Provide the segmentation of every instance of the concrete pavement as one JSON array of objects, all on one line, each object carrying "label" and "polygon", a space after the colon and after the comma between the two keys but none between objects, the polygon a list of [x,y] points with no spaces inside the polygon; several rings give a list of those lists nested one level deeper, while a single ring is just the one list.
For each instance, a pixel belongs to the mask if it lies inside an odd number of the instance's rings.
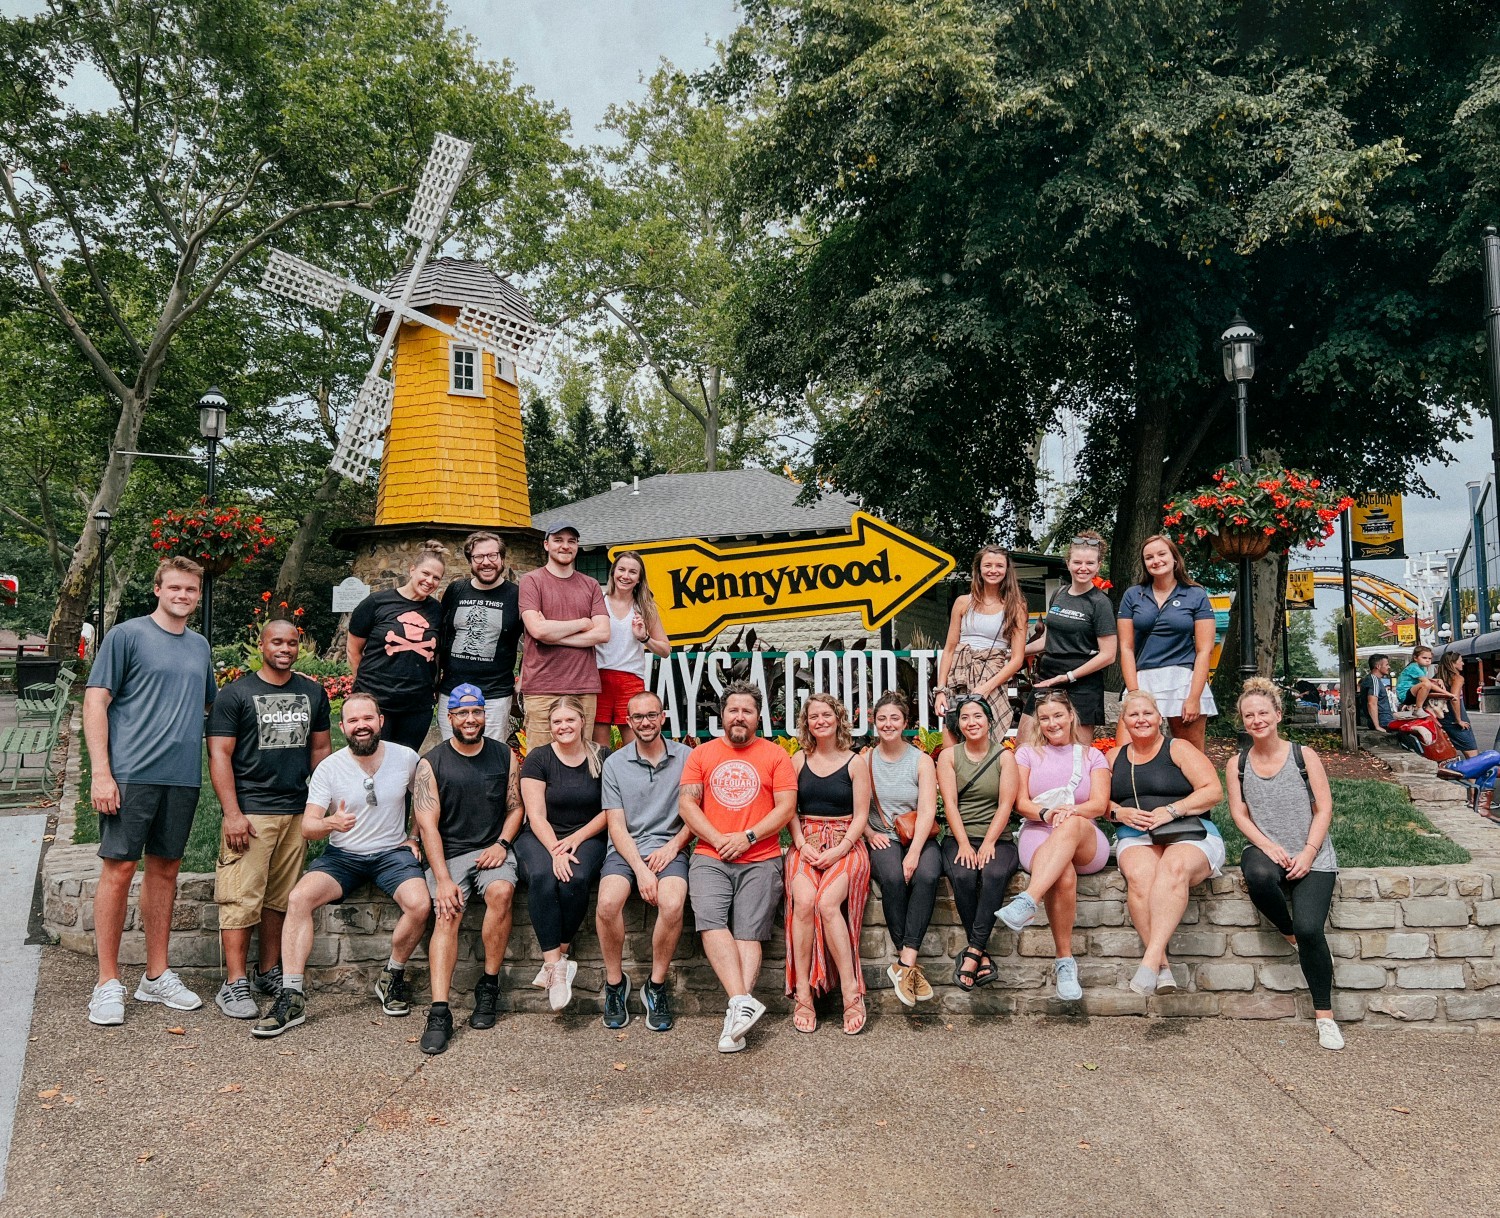
[{"label": "concrete pavement", "polygon": [[811,1037],[770,1016],[739,1056],[714,1052],[719,1020],[695,1016],[667,1035],[647,1033],[638,1015],[623,1035],[602,1029],[595,1014],[504,1016],[492,1032],[460,1031],[447,1055],[427,1060],[416,1049],[423,1014],[391,1021],[366,997],[313,995],[309,1024],[261,1044],[210,1006],[187,1017],[132,1002],[124,1029],[91,1029],[82,1013],[93,977],[90,962],[60,949],[46,949],[9,1166],[10,1192],[0,1215],[490,1215],[841,1215],[864,1212],[962,1215],[1076,1213],[1089,1215],[1458,1213],[1491,1211],[1500,1179],[1489,1127],[1500,1070],[1500,1037],[1350,1029],[1344,1053],[1318,1050],[1310,1026],[1143,1018],[968,1020],[877,1018],[861,1038],[844,1038],[832,1017]]},{"label": "concrete pavement", "polygon": [[[4,1163],[10,1140],[29,1029],[41,947],[26,943],[38,862],[48,816],[41,814],[0,816],[0,915],[0,1164]],[[4,1195],[4,1181],[0,1178],[0,1196]]]}]

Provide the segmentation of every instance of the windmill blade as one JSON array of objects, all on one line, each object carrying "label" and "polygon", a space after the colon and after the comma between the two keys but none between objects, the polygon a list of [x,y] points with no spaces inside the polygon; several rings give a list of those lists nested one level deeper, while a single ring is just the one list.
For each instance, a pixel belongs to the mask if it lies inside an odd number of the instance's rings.
[{"label": "windmill blade", "polygon": [[315,307],[336,312],[349,286],[337,276],[301,259],[272,248],[264,273],[261,285],[263,289]]},{"label": "windmill blade", "polygon": [[384,434],[391,418],[394,389],[392,383],[372,374],[365,378],[353,409],[330,462],[330,467],[340,474],[362,484],[366,482],[381,454]]},{"label": "windmill blade", "polygon": [[405,233],[426,243],[435,240],[450,208],[453,198],[467,168],[473,149],[473,145],[439,132],[414,196],[412,206],[404,226]]},{"label": "windmill blade", "polygon": [[531,319],[489,308],[464,304],[454,325],[454,330],[474,338],[489,349],[498,351],[529,371],[539,372],[555,332]]}]

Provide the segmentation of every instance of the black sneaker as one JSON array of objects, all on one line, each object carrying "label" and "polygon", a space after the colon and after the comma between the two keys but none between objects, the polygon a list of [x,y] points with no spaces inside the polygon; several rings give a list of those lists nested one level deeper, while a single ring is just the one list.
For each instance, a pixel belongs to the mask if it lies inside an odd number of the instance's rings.
[{"label": "black sneaker", "polygon": [[306,1018],[306,996],[297,990],[281,989],[268,1013],[252,1026],[251,1033],[258,1038],[274,1038],[291,1028],[304,1023]]},{"label": "black sneaker", "polygon": [[250,968],[249,983],[253,989],[273,999],[281,991],[283,975],[280,963],[263,973],[259,972],[255,965]]},{"label": "black sneaker", "polygon": [[649,981],[643,985],[641,993],[642,1001],[646,1011],[646,1025],[649,1030],[664,1032],[670,1030],[674,1023],[668,987],[665,983],[656,983]]},{"label": "black sneaker", "polygon": [[440,1054],[447,1049],[453,1030],[453,1017],[450,1009],[446,1006],[440,1009],[434,1005],[429,1011],[425,1030],[420,1041],[421,1052],[430,1055]]},{"label": "black sneaker", "polygon": [[628,1010],[628,999],[631,987],[629,977],[622,974],[622,980],[616,984],[604,983],[604,1009],[603,1022],[605,1027],[612,1030],[624,1028],[630,1021],[631,1017]]},{"label": "black sneaker", "polygon": [[383,970],[375,985],[375,992],[385,1014],[394,1017],[404,1017],[410,1014],[409,988],[403,970],[393,970],[388,968]]},{"label": "black sneaker", "polygon": [[496,1022],[499,987],[498,977],[492,981],[482,974],[474,991],[475,1005],[468,1024],[473,1028],[482,1030],[493,1028]]}]

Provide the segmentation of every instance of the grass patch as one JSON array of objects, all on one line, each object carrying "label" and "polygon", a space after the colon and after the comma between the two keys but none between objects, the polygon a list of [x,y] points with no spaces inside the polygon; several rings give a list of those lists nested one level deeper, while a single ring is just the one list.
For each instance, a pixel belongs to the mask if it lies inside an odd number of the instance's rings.
[{"label": "grass patch", "polygon": [[[1332,779],[1331,784],[1335,812],[1330,832],[1340,867],[1420,866],[1468,863],[1471,859],[1469,852],[1439,833],[1410,801],[1401,785],[1375,780]],[[1233,823],[1225,800],[1214,809],[1213,820],[1224,836],[1229,864],[1238,864],[1246,840]]]}]

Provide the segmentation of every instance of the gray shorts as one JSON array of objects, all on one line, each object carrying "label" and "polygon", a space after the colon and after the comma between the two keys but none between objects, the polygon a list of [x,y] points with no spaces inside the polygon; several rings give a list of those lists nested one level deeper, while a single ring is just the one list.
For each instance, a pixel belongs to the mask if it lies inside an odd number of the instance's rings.
[{"label": "gray shorts", "polygon": [[144,854],[171,860],[180,860],[187,844],[198,803],[199,788],[137,783],[119,784],[120,804],[118,812],[112,815],[99,814],[97,818],[100,837],[99,856],[106,859],[136,862]]},{"label": "gray shorts", "polygon": [[783,861],[780,857],[747,863],[726,862],[710,855],[695,853],[689,866],[690,898],[696,926],[699,932],[729,929],[736,940],[765,942],[771,938],[776,915],[783,898]]},{"label": "gray shorts", "polygon": [[[482,897],[489,886],[496,882],[506,882],[513,887],[517,884],[518,872],[514,850],[508,851],[502,865],[496,868],[479,869],[475,864],[483,850],[475,850],[447,858],[446,862],[450,877],[457,886],[462,900],[466,904],[475,894]],[[431,895],[436,899],[436,882],[430,866],[426,870],[426,881]]]},{"label": "gray shorts", "polygon": [[[605,859],[599,877],[617,876],[627,879],[635,886],[635,873],[620,853],[611,849]],[[673,878],[689,881],[688,855],[684,852],[679,852],[669,865],[658,874],[658,880]]]}]

